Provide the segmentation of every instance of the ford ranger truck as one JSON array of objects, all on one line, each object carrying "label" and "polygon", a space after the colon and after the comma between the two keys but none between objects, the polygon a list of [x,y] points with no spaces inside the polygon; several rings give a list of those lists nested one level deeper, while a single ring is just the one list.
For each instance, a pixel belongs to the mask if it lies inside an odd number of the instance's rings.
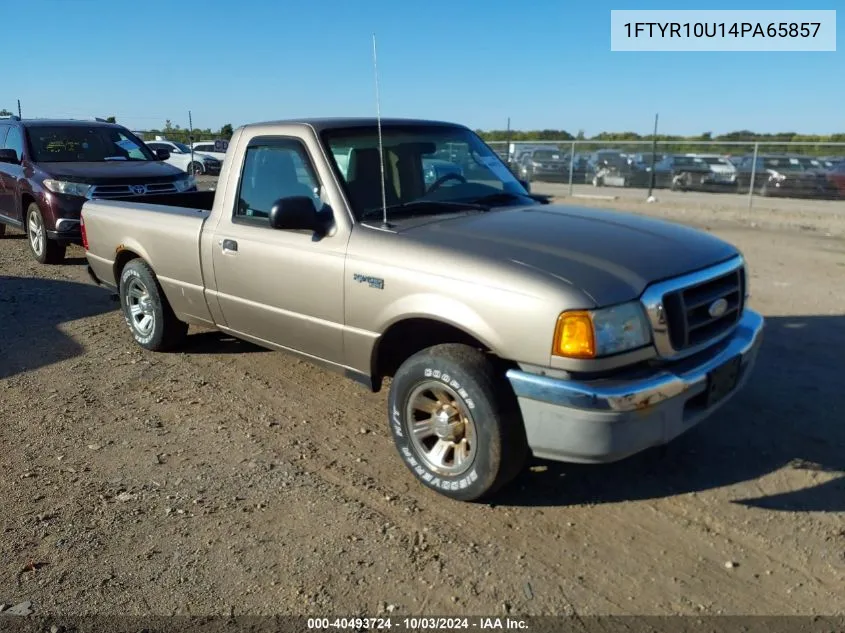
[{"label": "ford ranger truck", "polygon": [[[236,130],[225,158],[216,192],[177,193],[142,199],[87,200],[82,211],[82,234],[92,277],[117,292],[125,321],[137,344],[149,350],[175,349],[191,325],[214,328],[264,347],[289,352],[338,371],[376,391],[390,378],[385,433],[391,433],[401,459],[424,486],[461,501],[485,498],[515,477],[529,456],[570,462],[609,463],[671,440],[716,412],[749,378],[761,341],[764,319],[748,307],[748,275],[743,257],[734,246],[695,229],[631,214],[553,204],[533,194],[474,132],[461,125],[415,120],[339,119],[317,119],[250,124]],[[450,151],[459,164],[431,181],[426,179],[426,159]]]}]

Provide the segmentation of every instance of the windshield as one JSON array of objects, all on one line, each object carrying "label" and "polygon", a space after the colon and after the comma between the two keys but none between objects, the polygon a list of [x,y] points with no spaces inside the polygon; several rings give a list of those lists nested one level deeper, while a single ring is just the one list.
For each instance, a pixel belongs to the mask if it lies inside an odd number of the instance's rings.
[{"label": "windshield", "polygon": [[184,144],[174,142],[173,145],[178,148],[178,150],[182,153],[191,153],[191,148]]},{"label": "windshield", "polygon": [[801,163],[798,159],[789,157],[767,157],[769,158],[764,158],[763,163],[765,169],[769,169],[783,171],[789,170],[792,171],[800,171],[804,169]]},{"label": "windshield", "polygon": [[560,152],[556,150],[535,150],[532,157],[536,160],[542,161],[561,160],[562,156]]},{"label": "windshield", "polygon": [[[454,210],[462,203],[469,205],[477,201],[498,205],[535,203],[505,164],[476,134],[465,128],[442,125],[397,125],[382,125],[382,140],[384,149],[385,197],[388,208],[405,205],[404,214],[424,214],[433,212],[437,205]],[[343,183],[356,218],[372,217],[374,211],[381,210],[383,205],[378,131],[375,125],[357,128],[326,130],[321,134]]]},{"label": "windshield", "polygon": [[727,160],[723,158],[719,157],[702,157],[701,160],[710,165],[730,165],[731,163]]},{"label": "windshield", "polygon": [[93,162],[116,161],[154,161],[155,157],[142,141],[127,131],[103,126],[69,126],[65,127],[53,126],[32,126],[27,129],[34,162]]},{"label": "windshield", "polygon": [[680,156],[675,158],[675,163],[680,166],[704,165],[704,161],[698,157]]}]

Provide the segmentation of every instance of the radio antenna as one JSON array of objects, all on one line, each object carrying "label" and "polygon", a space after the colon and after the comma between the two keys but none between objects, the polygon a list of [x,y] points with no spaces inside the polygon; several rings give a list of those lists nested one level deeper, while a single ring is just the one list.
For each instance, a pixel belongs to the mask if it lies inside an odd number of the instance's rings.
[{"label": "radio antenna", "polygon": [[378,135],[378,147],[380,163],[380,180],[382,199],[382,207],[383,215],[382,228],[390,228],[387,217],[386,192],[384,155],[380,111],[379,84],[378,77],[376,37],[374,32],[372,36],[373,48],[373,61],[375,81],[376,109],[376,115]]}]

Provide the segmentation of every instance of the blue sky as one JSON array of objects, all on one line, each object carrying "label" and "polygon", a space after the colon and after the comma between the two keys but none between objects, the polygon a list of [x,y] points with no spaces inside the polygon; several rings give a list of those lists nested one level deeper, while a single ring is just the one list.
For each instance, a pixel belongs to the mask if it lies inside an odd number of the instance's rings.
[{"label": "blue sky", "polygon": [[[186,127],[189,108],[196,127],[207,127],[302,116],[367,116],[375,114],[371,35],[377,35],[382,115],[446,119],[485,129],[503,129],[509,116],[514,129],[556,128],[592,135],[605,130],[649,133],[655,111],[660,113],[661,133],[677,134],[720,133],[741,129],[822,134],[845,131],[845,43],[834,53],[627,53],[610,51],[610,9],[678,9],[677,1],[576,2],[572,0],[427,0],[420,2],[385,0],[255,0],[187,2],[172,0],[28,0],[13,3],[17,28],[3,30],[6,55],[0,86],[0,106],[14,110],[20,97],[24,116],[115,116],[134,130],[162,126],[166,118]],[[839,9],[837,31],[844,34],[842,0],[820,0],[807,7],[798,2],[706,0],[682,8],[719,9]]]}]

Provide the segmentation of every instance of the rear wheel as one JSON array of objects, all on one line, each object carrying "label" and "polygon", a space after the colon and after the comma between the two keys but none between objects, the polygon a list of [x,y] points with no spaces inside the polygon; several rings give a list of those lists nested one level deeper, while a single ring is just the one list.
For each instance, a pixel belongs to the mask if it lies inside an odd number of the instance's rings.
[{"label": "rear wheel", "polygon": [[176,318],[150,266],[141,259],[134,259],[125,266],[121,274],[119,284],[119,296],[124,317],[137,343],[146,349],[153,351],[164,351],[174,348],[184,339],[189,326]]},{"label": "rear wheel", "polygon": [[444,344],[425,349],[406,360],[395,374],[389,394],[389,421],[395,444],[405,464],[420,482],[442,494],[458,500],[471,501],[489,496],[508,483],[520,472],[528,453],[524,430],[515,397],[501,372],[484,353],[464,345]]},{"label": "rear wheel", "polygon": [[48,238],[44,219],[40,209],[36,203],[31,203],[28,207],[25,219],[25,225],[30,251],[38,262],[44,264],[59,264],[65,259],[66,244]]},{"label": "rear wheel", "polygon": [[204,174],[204,166],[200,163],[195,161],[190,164],[188,169],[188,173],[197,176]]}]

